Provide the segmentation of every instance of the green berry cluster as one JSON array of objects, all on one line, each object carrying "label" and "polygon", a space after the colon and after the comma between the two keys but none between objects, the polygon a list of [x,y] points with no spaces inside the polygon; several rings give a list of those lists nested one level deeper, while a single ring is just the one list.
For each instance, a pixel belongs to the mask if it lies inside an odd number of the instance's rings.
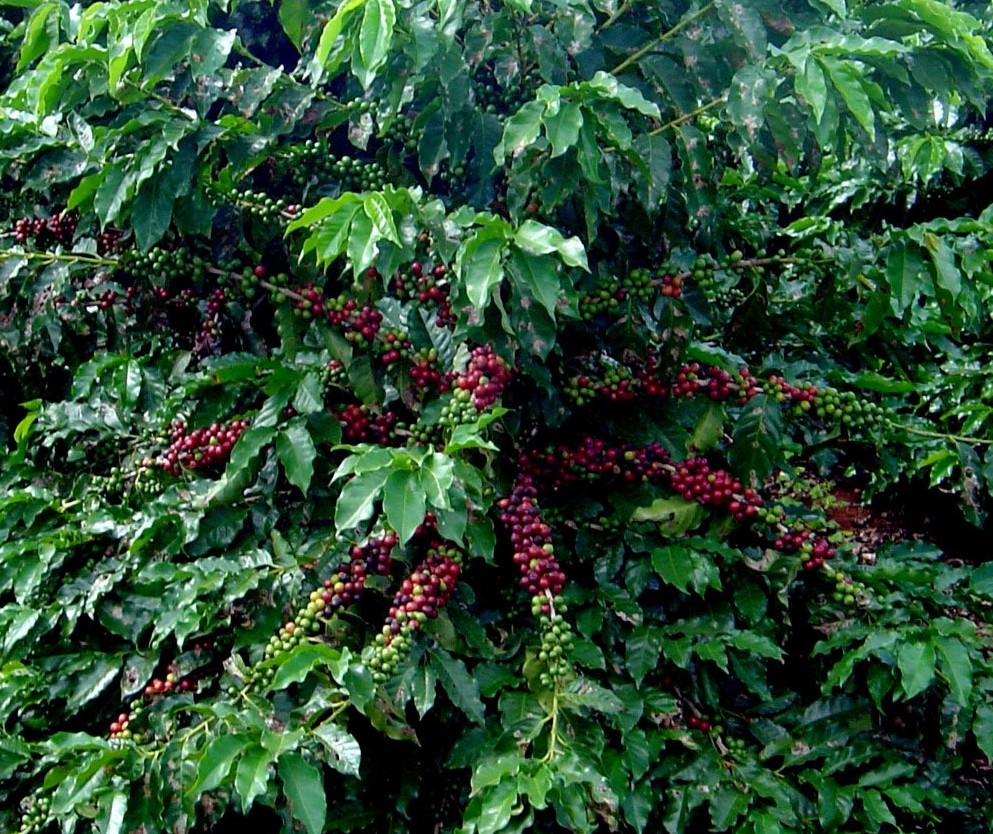
[{"label": "green berry cluster", "polygon": [[423,133],[423,128],[416,126],[416,113],[398,113],[389,126],[381,134],[381,139],[396,146],[401,146],[405,152],[412,152],[416,150],[419,141]]},{"label": "green berry cluster", "polygon": [[48,822],[51,809],[51,800],[49,796],[38,793],[33,796],[29,805],[22,815],[20,826],[16,834],[34,834],[43,830]]},{"label": "green berry cluster", "polygon": [[124,270],[144,279],[151,279],[153,283],[163,284],[167,286],[180,282],[185,283],[197,283],[203,281],[208,273],[208,261],[185,246],[182,245],[174,248],[162,247],[154,247],[145,254],[132,249],[124,252],[118,261]]},{"label": "green berry cluster", "polygon": [[872,594],[866,587],[864,583],[854,580],[849,576],[840,571],[825,567],[824,572],[825,577],[834,584],[834,590],[831,595],[834,601],[848,607],[857,606],[863,608],[871,604],[872,600]]},{"label": "green berry cluster", "polygon": [[245,188],[232,190],[229,199],[241,209],[266,221],[287,220],[291,219],[301,211],[301,206],[281,197],[274,197],[267,191]]},{"label": "green berry cluster", "polygon": [[388,172],[384,166],[374,159],[363,159],[346,154],[338,155],[332,153],[326,141],[319,139],[311,139],[292,149],[288,160],[290,164],[290,175],[298,186],[303,186],[314,175],[321,181],[329,180],[337,183],[342,191],[364,191],[381,189],[388,181]]},{"label": "green berry cluster", "polygon": [[848,434],[854,437],[871,434],[873,430],[890,421],[892,414],[890,410],[871,401],[862,398],[852,391],[840,391],[833,387],[824,387],[815,398],[812,410],[814,415],[845,429]]},{"label": "green berry cluster", "polygon": [[571,626],[564,616],[568,611],[568,605],[562,600],[550,604],[551,595],[535,596],[532,601],[532,613],[538,618],[541,630],[541,640],[537,658],[546,667],[539,677],[540,685],[551,688],[555,681],[568,675],[571,668],[568,660],[569,650],[574,638]]},{"label": "green berry cluster", "polygon": [[651,274],[647,269],[639,268],[630,271],[628,275],[622,278],[613,277],[599,279],[591,290],[581,295],[579,302],[580,315],[585,320],[590,320],[598,316],[616,314],[632,300],[641,303],[649,303],[656,293]]},{"label": "green berry cluster", "polygon": [[478,108],[488,113],[503,117],[515,112],[524,103],[533,98],[541,79],[534,73],[526,73],[508,82],[506,86],[501,84],[491,66],[483,64],[476,71],[472,80],[472,86]]},{"label": "green berry cluster", "polygon": [[745,299],[745,292],[737,286],[740,280],[740,273],[747,265],[741,250],[734,250],[731,254],[719,261],[708,253],[701,254],[692,265],[690,276],[710,304],[720,308],[732,308],[740,304]]}]

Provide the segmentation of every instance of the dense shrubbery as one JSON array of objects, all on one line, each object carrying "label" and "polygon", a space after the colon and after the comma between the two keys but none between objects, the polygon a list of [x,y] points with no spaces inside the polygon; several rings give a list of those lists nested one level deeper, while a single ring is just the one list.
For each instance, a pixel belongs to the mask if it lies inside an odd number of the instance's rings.
[{"label": "dense shrubbery", "polygon": [[[575,832],[989,831],[993,719],[989,621],[993,572],[982,551],[993,483],[991,349],[993,210],[983,199],[992,164],[986,109],[993,85],[988,7],[930,0],[729,3],[412,3],[383,0],[102,4],[49,1],[8,4],[0,30],[0,379],[4,385],[0,531],[0,822],[7,831],[186,832],[246,823],[262,831]],[[880,512],[921,497],[941,514],[940,528]]]}]

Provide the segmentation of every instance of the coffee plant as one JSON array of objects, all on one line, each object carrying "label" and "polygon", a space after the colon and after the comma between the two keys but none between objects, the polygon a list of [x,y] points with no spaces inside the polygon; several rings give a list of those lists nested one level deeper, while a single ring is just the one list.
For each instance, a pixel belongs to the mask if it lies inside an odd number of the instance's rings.
[{"label": "coffee plant", "polygon": [[146,0],[126,2],[0,1],[0,584],[0,831],[24,834],[221,834],[242,825],[263,832],[815,834],[988,832],[993,824],[993,578],[988,521],[993,495],[993,147],[993,17],[974,0],[661,0],[507,0]]}]

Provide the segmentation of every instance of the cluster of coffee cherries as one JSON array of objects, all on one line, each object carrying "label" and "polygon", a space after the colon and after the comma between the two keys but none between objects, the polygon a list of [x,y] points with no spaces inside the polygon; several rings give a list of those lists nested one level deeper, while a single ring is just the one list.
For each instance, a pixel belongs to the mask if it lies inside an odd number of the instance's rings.
[{"label": "cluster of coffee cherries", "polygon": [[698,731],[709,734],[712,730],[713,726],[711,722],[705,718],[694,713],[690,713],[686,719],[686,722],[689,727]]},{"label": "cluster of coffee cherries", "polygon": [[[738,286],[743,270],[752,266],[752,261],[746,260],[741,250],[735,250],[719,260],[708,253],[701,254],[693,264],[688,274],[710,304],[718,308],[730,309],[742,303],[746,296],[745,291]],[[763,257],[765,252],[755,253]]]},{"label": "cluster of coffee cherries", "polygon": [[302,209],[300,205],[281,197],[274,197],[265,191],[258,191],[245,188],[232,190],[228,199],[242,209],[249,212],[263,220],[271,221],[276,220],[291,220],[299,214]]},{"label": "cluster of coffee cherries", "polygon": [[542,685],[548,686],[569,672],[568,650],[573,638],[569,624],[562,615],[567,613],[567,605],[560,598],[565,585],[565,576],[555,556],[551,527],[542,517],[537,498],[538,493],[533,478],[525,473],[520,473],[514,483],[510,495],[496,502],[501,522],[508,531],[512,550],[512,559],[520,574],[520,585],[531,597],[533,615],[538,618],[541,629],[541,644],[536,658],[545,666],[540,678]]},{"label": "cluster of coffee cherries", "polygon": [[831,386],[820,388],[811,384],[802,383],[793,385],[778,375],[771,375],[764,387],[765,392],[790,409],[793,415],[815,417],[846,430],[849,434],[856,437],[868,434],[874,429],[890,421],[892,414],[889,409],[860,397],[852,391],[843,391]]},{"label": "cluster of coffee cherries", "polygon": [[867,434],[871,434],[873,430],[891,421],[893,415],[890,410],[871,401],[860,398],[854,391],[840,391],[836,388],[829,386],[822,389],[815,398],[813,404],[813,414],[817,417],[843,428],[850,435],[857,437]]},{"label": "cluster of coffee cherries", "polygon": [[432,390],[438,393],[446,393],[451,389],[450,375],[442,370],[440,359],[437,349],[433,348],[422,348],[413,354],[409,371],[409,376],[412,383],[419,391],[426,392]]},{"label": "cluster of coffee cherries", "polygon": [[450,327],[454,325],[455,319],[450,299],[450,286],[447,277],[448,267],[441,262],[433,266],[415,260],[404,270],[399,271],[391,278],[390,291],[401,300],[413,300],[426,309],[432,309],[436,311],[435,323],[441,327]]},{"label": "cluster of coffee cherries", "polygon": [[672,469],[671,456],[658,441],[639,447],[624,444],[612,445],[595,436],[585,435],[574,445],[564,444],[526,451],[521,456],[520,465],[522,471],[530,475],[543,492],[566,491],[579,485],[609,479],[630,483],[645,482],[656,484],[668,483]]},{"label": "cluster of coffee cherries", "polygon": [[497,501],[501,521],[510,533],[510,541],[513,551],[513,560],[521,574],[520,584],[529,594],[541,613],[547,613],[550,605],[546,593],[550,593],[553,599],[558,597],[564,588],[565,577],[556,559],[550,526],[542,520],[537,498],[538,493],[534,480],[529,474],[520,473],[515,481],[510,495]]},{"label": "cluster of coffee cherries", "polygon": [[[23,813],[20,820],[20,825],[15,834],[37,834],[48,826],[51,809],[51,797],[38,791],[32,797],[29,805]],[[26,802],[21,807],[25,807]]]},{"label": "cluster of coffee cherries", "polygon": [[[499,399],[512,376],[509,364],[495,353],[491,347],[485,346],[473,349],[467,368],[453,377],[451,385],[451,393],[442,408],[437,425],[453,427],[476,420],[481,412],[494,405]],[[421,438],[428,443],[432,441],[427,438]]]},{"label": "cluster of coffee cherries", "polygon": [[290,159],[294,162],[289,174],[297,185],[303,185],[315,174],[319,180],[330,180],[338,184],[341,190],[358,192],[362,191],[379,190],[388,182],[389,177],[387,169],[375,159],[362,159],[345,154],[337,155],[331,152],[327,142],[322,139],[312,139],[294,147],[290,152]]},{"label": "cluster of coffee cherries", "polygon": [[745,488],[726,470],[712,469],[705,458],[690,458],[677,465],[671,475],[671,487],[684,498],[705,506],[724,507],[739,521],[746,521],[756,516],[758,509],[765,502],[752,487]]},{"label": "cluster of coffee cherries", "polygon": [[455,390],[469,392],[471,403],[478,413],[488,408],[498,401],[512,378],[512,370],[508,362],[496,354],[491,346],[485,345],[473,349],[466,369],[455,377],[452,386]]},{"label": "cluster of coffee cherries", "polygon": [[369,304],[359,305],[357,301],[342,294],[326,303],[326,315],[330,324],[342,330],[345,339],[359,346],[367,346],[371,344],[379,332],[383,318],[382,313]]},{"label": "cluster of coffee cherries", "polygon": [[220,336],[221,320],[230,302],[230,298],[226,289],[222,287],[217,287],[211,293],[206,302],[204,318],[201,327],[199,338],[203,340],[215,339]]},{"label": "cluster of coffee cherries", "polygon": [[691,399],[698,396],[705,396],[716,402],[735,401],[742,406],[763,390],[762,386],[746,366],[732,372],[717,366],[708,366],[693,362],[683,364],[672,377],[664,374],[657,354],[650,352],[643,360],[626,364],[601,353],[587,363],[582,372],[571,376],[563,389],[564,394],[579,407],[594,402],[605,403],[628,402],[641,396],[654,400],[663,400],[670,396]]},{"label": "cluster of coffee cherries", "polygon": [[388,576],[392,567],[392,552],[397,543],[397,536],[391,532],[370,539],[365,543],[351,547],[348,561],[344,562],[322,583],[321,587],[311,592],[306,605],[298,609],[294,617],[286,621],[264,647],[262,661],[249,671],[246,682],[250,686],[258,685],[265,686],[273,681],[277,667],[265,663],[279,657],[311,637],[320,633],[323,627],[321,617],[331,617],[338,609],[355,602],[362,596],[370,575]]},{"label": "cluster of coffee cherries", "polygon": [[577,406],[581,407],[595,401],[614,403],[628,402],[636,398],[641,387],[639,379],[625,366],[601,357],[596,366],[591,366],[582,373],[572,376],[564,390],[565,395]]},{"label": "cluster of coffee cherries", "polygon": [[320,376],[322,384],[325,388],[334,387],[345,388],[348,384],[347,370],[343,363],[334,359],[330,359],[320,371]]},{"label": "cluster of coffee cherries", "polygon": [[763,390],[758,381],[747,367],[742,367],[733,373],[716,366],[701,366],[697,361],[683,365],[677,373],[671,388],[672,395],[679,397],[692,398],[699,394],[703,395],[716,402],[725,402],[735,398],[740,405],[744,405]]},{"label": "cluster of coffee cherries", "polygon": [[[359,598],[364,590],[369,575],[388,576],[392,567],[392,553],[399,539],[393,532],[371,539],[363,545],[354,545],[350,551],[351,560],[341,566],[324,581],[322,589],[311,594],[310,603],[317,602],[324,607],[316,609],[328,617],[343,606],[351,604]],[[311,612],[311,607],[308,603],[307,612]]]},{"label": "cluster of coffee cherries", "polygon": [[96,235],[97,253],[102,256],[115,254],[121,251],[123,244],[124,232],[114,228],[107,228]]},{"label": "cluster of coffee cherries", "polygon": [[382,131],[381,138],[396,145],[402,146],[404,152],[413,152],[417,148],[419,140],[423,134],[423,128],[416,126],[416,115],[410,111],[405,113],[398,113],[386,129]]},{"label": "cluster of coffee cherries", "polygon": [[828,580],[834,582],[834,589],[831,595],[834,601],[848,607],[857,606],[864,607],[870,604],[872,600],[871,592],[866,588],[864,583],[856,581],[842,572],[825,567],[824,574]]},{"label": "cluster of coffee cherries", "polygon": [[373,443],[384,446],[395,445],[398,420],[397,414],[389,410],[379,413],[373,412],[368,405],[352,403],[344,406],[341,410],[332,412],[342,427],[342,440],[346,443]]},{"label": "cluster of coffee cherries", "polygon": [[476,70],[472,79],[472,87],[477,106],[487,113],[502,117],[516,111],[521,104],[532,98],[541,80],[537,73],[528,72],[508,80],[506,85],[500,83],[492,67],[487,64],[481,64]]},{"label": "cluster of coffee cherries", "polygon": [[145,686],[141,698],[132,705],[129,712],[122,712],[111,721],[108,727],[108,736],[111,742],[131,741],[140,745],[146,738],[133,727],[140,719],[146,706],[163,697],[197,691],[198,685],[196,679],[189,676],[182,678],[174,665],[170,665],[170,669],[164,678],[154,678]]},{"label": "cluster of coffee cherries", "polygon": [[404,331],[390,329],[385,331],[381,330],[378,333],[378,345],[382,348],[377,358],[382,365],[388,366],[400,361],[404,355],[411,351],[412,345],[408,338],[408,334]]},{"label": "cluster of coffee cherries", "polygon": [[400,663],[410,650],[414,634],[429,620],[435,619],[450,600],[461,573],[462,554],[458,549],[443,543],[435,543],[430,547],[426,556],[403,582],[393,600],[380,634],[376,636],[369,664],[375,682],[382,683],[394,674]]},{"label": "cluster of coffee cherries", "polygon": [[[650,271],[643,268],[632,269],[623,279],[612,277],[607,279],[599,278],[593,289],[580,296],[579,309],[581,317],[588,321],[598,316],[612,314],[618,311],[631,300],[641,303],[647,303],[655,296],[656,292]],[[670,288],[669,296],[678,297]]]},{"label": "cluster of coffee cherries", "polygon": [[17,243],[23,245],[31,241],[38,247],[43,249],[58,244],[64,246],[68,246],[73,242],[78,225],[78,216],[74,211],[55,212],[50,218],[33,218],[25,217],[16,221],[14,225],[14,236]]},{"label": "cluster of coffee cherries", "polygon": [[786,554],[798,554],[804,559],[803,566],[805,570],[813,570],[823,567],[826,561],[835,558],[836,552],[826,538],[808,529],[802,529],[782,528],[772,544],[774,549]]},{"label": "cluster of coffee cherries", "polygon": [[174,476],[179,476],[183,470],[198,470],[217,466],[227,461],[234,445],[250,424],[248,419],[235,420],[225,424],[216,423],[189,431],[184,419],[175,419],[171,425],[169,435],[172,442],[162,454],[158,462],[165,471]]},{"label": "cluster of coffee cherries", "polygon": [[156,279],[156,285],[172,286],[178,283],[200,283],[208,276],[209,264],[201,255],[195,254],[186,246],[181,245],[173,248],[162,246],[153,248],[146,253],[131,249],[123,253],[119,259],[120,266],[126,271],[145,280]]}]

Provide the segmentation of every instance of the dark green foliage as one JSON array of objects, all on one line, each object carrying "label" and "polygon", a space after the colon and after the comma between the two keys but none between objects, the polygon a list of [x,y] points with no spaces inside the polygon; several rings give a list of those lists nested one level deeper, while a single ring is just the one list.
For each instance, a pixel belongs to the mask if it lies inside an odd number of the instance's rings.
[{"label": "dark green foliage", "polygon": [[[984,4],[933,0],[712,3],[398,2],[394,0],[84,3],[9,3],[0,22],[0,607],[0,829],[13,832],[435,832],[481,834],[524,832],[988,832],[992,823],[993,675],[989,660],[993,570],[986,562],[993,473],[990,367],[993,223],[988,102],[993,94],[993,33]],[[883,514],[914,496],[927,513]]]}]

